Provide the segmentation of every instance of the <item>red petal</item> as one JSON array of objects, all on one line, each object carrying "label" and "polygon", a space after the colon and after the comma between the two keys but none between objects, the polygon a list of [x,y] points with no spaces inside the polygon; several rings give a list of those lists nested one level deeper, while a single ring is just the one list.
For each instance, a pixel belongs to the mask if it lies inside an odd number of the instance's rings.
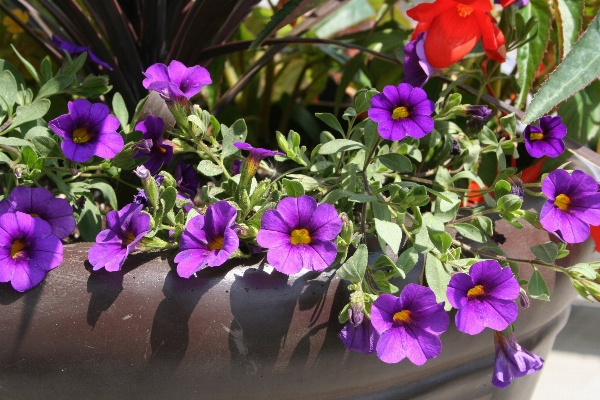
[{"label": "red petal", "polygon": [[483,17],[488,18],[485,14],[479,11],[475,10],[468,16],[464,17],[459,16],[457,8],[453,8],[442,14],[431,23],[425,42],[425,51],[429,64],[437,68],[444,68],[460,60],[472,50],[481,35],[478,19]]},{"label": "red petal", "polygon": [[407,15],[411,18],[417,21],[422,22],[430,22],[441,14],[450,9],[456,7],[457,3],[452,0],[438,0],[433,3],[423,3],[416,6],[406,11]]},{"label": "red petal", "polygon": [[495,20],[488,14],[489,18],[484,20],[479,21],[482,34],[482,40],[484,49],[487,56],[492,59],[502,64],[505,60],[506,53],[505,38],[503,33],[495,23]]},{"label": "red petal", "polygon": [[500,0],[500,3],[502,7],[506,7],[513,3],[516,0]]}]

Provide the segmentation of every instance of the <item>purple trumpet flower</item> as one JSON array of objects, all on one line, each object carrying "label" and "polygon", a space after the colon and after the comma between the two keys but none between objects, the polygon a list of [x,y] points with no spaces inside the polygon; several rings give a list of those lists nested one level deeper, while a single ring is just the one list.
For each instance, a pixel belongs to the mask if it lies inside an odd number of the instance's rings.
[{"label": "purple trumpet flower", "polygon": [[492,384],[497,387],[502,388],[507,387],[513,379],[537,372],[543,367],[544,360],[540,357],[522,348],[517,342],[512,331],[507,339],[503,332],[498,331],[494,333],[495,353],[495,357]]},{"label": "purple trumpet flower", "polygon": [[162,118],[148,115],[145,120],[136,124],[135,129],[142,132],[142,139],[145,143],[145,146],[140,146],[140,150],[133,156],[136,158],[147,156],[150,158],[143,165],[153,174],[159,171],[163,164],[170,162],[173,156],[173,146],[166,143],[163,139],[163,134],[164,122]]},{"label": "purple trumpet flower", "polygon": [[182,63],[176,60],[172,60],[168,67],[166,65],[159,63],[154,64],[144,71],[145,78],[142,83],[146,89],[158,92],[165,100],[169,104],[185,102],[200,92],[204,86],[212,83],[209,72],[204,68],[199,66],[187,67]]},{"label": "purple trumpet flower", "polygon": [[563,139],[567,133],[566,127],[562,122],[562,118],[559,116],[556,117],[546,116],[539,119],[539,126],[531,125],[527,125],[522,133],[525,140],[525,147],[528,153],[533,157],[539,158],[545,155],[553,158],[558,156],[564,152],[565,146]]},{"label": "purple trumpet flower", "polygon": [[112,71],[113,69],[109,64],[99,59],[91,50],[90,46],[81,46],[67,41],[63,39],[56,35],[52,35],[51,43],[56,47],[61,50],[65,50],[71,55],[77,55],[86,51],[91,60],[97,64],[102,66]]}]

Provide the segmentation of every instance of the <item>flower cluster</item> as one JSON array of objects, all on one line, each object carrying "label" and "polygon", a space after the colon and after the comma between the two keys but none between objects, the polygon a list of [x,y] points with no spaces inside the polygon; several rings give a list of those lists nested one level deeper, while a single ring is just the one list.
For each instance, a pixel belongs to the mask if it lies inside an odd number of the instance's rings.
[{"label": "flower cluster", "polygon": [[[242,118],[227,126],[205,109],[215,98],[201,98],[214,80],[207,69],[173,60],[167,65],[157,62],[146,69],[141,84],[149,92],[131,116],[116,93],[111,108],[95,96],[84,96],[71,59],[55,78],[47,67],[36,79],[41,85],[37,98],[25,90],[16,99],[1,93],[4,134],[14,135],[0,142],[0,159],[11,171],[0,206],[0,282],[9,282],[18,292],[32,289],[63,260],[63,242],[94,241],[87,254],[91,270],[121,271],[135,253],[157,251],[172,259],[174,271],[181,279],[202,279],[202,270],[224,271],[229,260],[259,257],[277,273],[290,275],[309,271],[316,276],[324,271],[342,280],[351,295],[339,315],[341,342],[350,350],[375,355],[384,363],[410,362],[418,366],[441,355],[444,332],[454,329],[470,336],[493,330],[495,351],[492,382],[498,388],[542,368],[543,360],[517,344],[519,305],[527,307],[532,299],[545,300],[551,295],[537,269],[546,268],[566,274],[584,297],[600,298],[597,263],[579,263],[576,269],[557,266],[568,253],[567,244],[581,243],[590,237],[590,226],[600,225],[600,190],[596,178],[567,164],[529,178],[516,162],[523,147],[531,158],[564,160],[567,128],[560,115],[537,116],[537,124],[517,125],[520,114],[512,113],[525,93],[504,95],[514,87],[501,86],[499,63],[505,62],[506,51],[519,48],[533,38],[525,32],[536,20],[502,31],[509,22],[499,23],[489,0],[434,0],[406,11],[418,23],[409,42],[403,42],[402,72],[379,76],[377,71],[358,77],[383,87],[352,88],[352,101],[340,118],[325,112],[316,116],[331,129],[311,138],[291,130],[287,136],[279,132],[263,148],[250,145],[257,136]],[[503,245],[508,238],[495,230],[500,219],[519,229],[526,225],[547,231],[554,241],[532,243],[530,259],[516,257]],[[67,93],[61,82],[73,81],[65,113],[45,122],[32,111],[42,106],[54,86]],[[70,54],[86,53],[104,69],[112,69],[85,47],[53,37],[54,45]],[[511,7],[501,18],[514,18],[514,11],[526,3],[506,0],[496,8]],[[415,265],[424,269],[417,284],[403,281]],[[518,262],[532,265],[534,272],[530,279],[520,275]],[[8,68],[2,72],[4,85],[20,82]],[[540,210],[531,211],[532,194],[546,199]],[[27,100],[33,119],[22,122]],[[481,57],[476,61],[454,66],[466,57]],[[464,85],[480,80],[481,90]],[[480,40],[483,51],[474,50]]]}]

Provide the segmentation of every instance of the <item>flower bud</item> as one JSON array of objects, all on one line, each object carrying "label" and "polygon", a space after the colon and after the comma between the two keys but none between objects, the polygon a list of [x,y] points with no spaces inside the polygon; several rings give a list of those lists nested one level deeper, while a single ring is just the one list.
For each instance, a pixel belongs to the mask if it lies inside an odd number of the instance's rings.
[{"label": "flower bud", "polygon": [[14,174],[17,179],[20,179],[22,176],[23,168],[19,166],[14,169]]},{"label": "flower bud", "polygon": [[522,307],[525,308],[525,309],[530,307],[530,302],[529,298],[527,294],[523,288],[521,288],[520,291],[519,296],[519,300]]},{"label": "flower bud", "polygon": [[450,154],[453,155],[459,155],[461,152],[461,147],[459,141],[455,138],[453,138],[451,144]]},{"label": "flower bud", "polygon": [[510,194],[513,194],[519,196],[523,201],[524,197],[524,192],[523,181],[518,177],[514,176],[510,176],[506,178],[506,180],[511,186]]}]

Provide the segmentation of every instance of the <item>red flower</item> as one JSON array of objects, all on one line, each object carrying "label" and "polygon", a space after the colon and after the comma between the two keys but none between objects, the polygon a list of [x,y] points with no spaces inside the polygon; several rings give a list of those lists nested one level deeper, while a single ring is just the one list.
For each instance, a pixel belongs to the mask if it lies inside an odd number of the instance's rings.
[{"label": "red flower", "polygon": [[484,50],[487,56],[499,62],[505,62],[505,39],[502,32],[497,26],[489,13],[492,8],[491,2],[487,0],[437,0],[433,3],[422,3],[407,11],[408,16],[419,22],[412,36],[414,41],[418,34],[427,31],[425,42],[425,54],[430,65],[437,68],[444,68],[460,60],[473,49],[478,40],[482,37]]}]

